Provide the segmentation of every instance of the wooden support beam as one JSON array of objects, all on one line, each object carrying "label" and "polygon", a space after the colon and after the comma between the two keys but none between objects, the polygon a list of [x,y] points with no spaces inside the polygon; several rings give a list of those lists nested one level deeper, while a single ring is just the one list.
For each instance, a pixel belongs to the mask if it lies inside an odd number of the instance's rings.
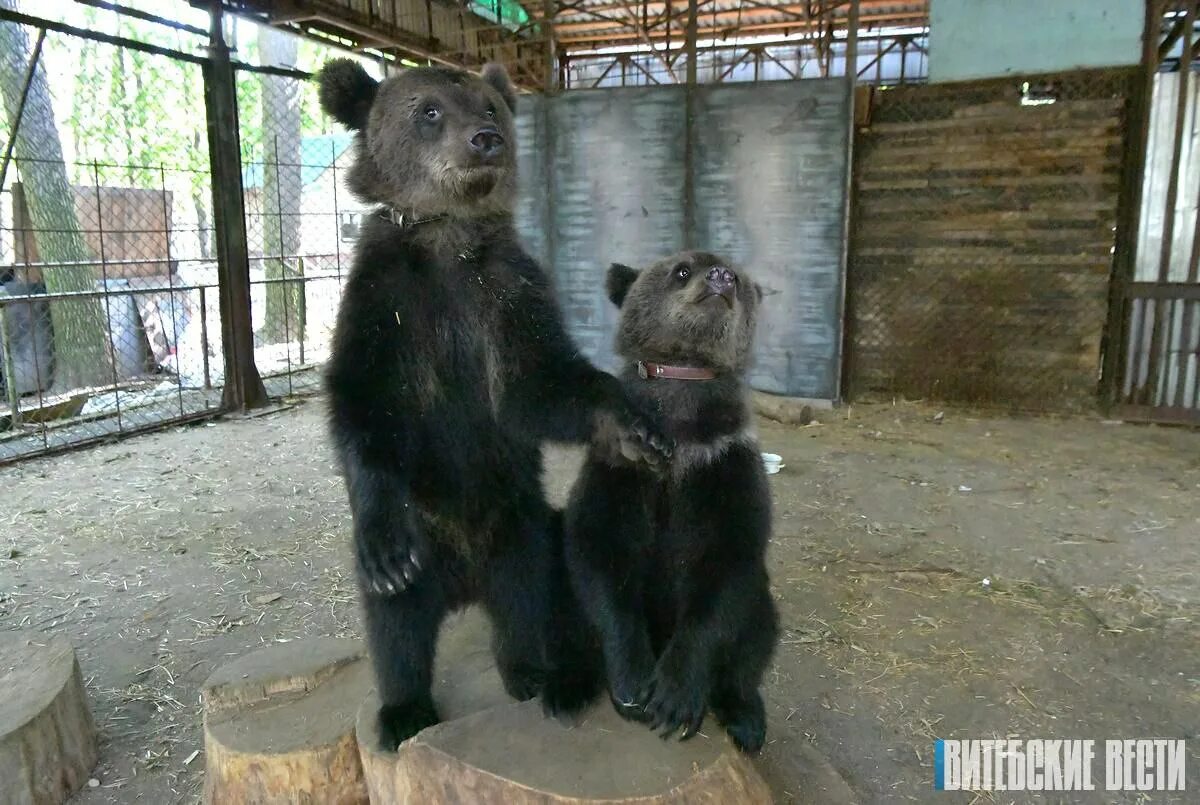
[{"label": "wooden support beam", "polygon": [[555,37],[556,33],[553,21],[554,0],[543,0],[543,13],[548,20],[543,25],[545,54],[544,55],[544,92],[548,94],[559,88],[555,79],[557,71],[556,42]]},{"label": "wooden support beam", "polygon": [[683,208],[684,212],[683,231],[683,243],[686,248],[693,248],[694,244],[696,224],[695,181],[694,158],[696,134],[695,130],[698,99],[697,92],[698,66],[697,62],[698,28],[698,17],[699,11],[698,0],[687,0],[687,20],[685,34],[686,72],[685,99],[684,164]]},{"label": "wooden support beam", "polygon": [[[858,29],[860,25],[860,0],[850,0],[845,55],[845,84],[846,100],[844,190],[841,247],[839,251],[841,286],[839,297],[838,321],[846,321],[849,255],[853,208],[855,139]],[[846,332],[838,345],[836,384],[834,399],[842,399],[845,374]]]},{"label": "wooden support beam", "polygon": [[268,401],[264,385],[255,363],[249,268],[249,253],[245,223],[235,77],[228,47],[224,39],[223,9],[220,0],[213,0],[211,8],[211,33],[208,62],[203,65],[203,72],[212,181],[214,222],[218,260],[219,303],[224,361],[223,407],[230,410],[243,410],[264,405]]},{"label": "wooden support beam", "polygon": [[856,76],[861,78],[865,74],[873,67],[881,64],[883,56],[891,52],[900,44],[900,40],[893,40],[886,48],[882,50],[865,66],[857,71]]},{"label": "wooden support beam", "polygon": [[641,40],[664,66],[673,83],[678,83],[678,77],[675,73],[671,64],[666,58],[664,54],[655,48],[654,44],[650,39],[643,22],[638,20],[636,9],[626,5],[625,9],[627,13],[631,18],[634,26]]},{"label": "wooden support beam", "polygon": [[[1183,34],[1186,17],[1179,17],[1174,23],[1166,38],[1161,43],[1158,48],[1157,55],[1157,60],[1159,64],[1165,59]],[[1151,3],[1155,0],[1147,0]]]}]

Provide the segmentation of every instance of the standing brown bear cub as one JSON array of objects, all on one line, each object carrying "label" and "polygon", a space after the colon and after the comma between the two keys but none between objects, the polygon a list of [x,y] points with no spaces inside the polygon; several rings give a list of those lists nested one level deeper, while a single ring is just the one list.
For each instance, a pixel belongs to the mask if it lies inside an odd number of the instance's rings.
[{"label": "standing brown bear cub", "polygon": [[597,693],[601,679],[567,583],[562,554],[561,519],[542,497],[540,442],[612,439],[613,449],[653,460],[670,452],[625,396],[618,380],[590,366],[567,337],[546,274],[519,246],[511,216],[516,176],[512,88],[503,70],[491,65],[480,78],[457,70],[418,67],[378,83],[353,61],[336,59],[318,75],[321,106],[357,136],[349,183],[358,197],[379,206],[362,228],[339,312],[327,376],[334,446],[344,469],[353,519],[353,539],[368,640],[381,699],[380,734],[389,749],[439,719],[429,690],[438,629],[447,611],[478,600],[491,616],[497,665],[509,694],[522,699],[539,695],[550,712],[577,710]]},{"label": "standing brown bear cub", "polygon": [[603,648],[610,692],[618,712],[669,734],[695,735],[710,708],[739,749],[753,753],[762,748],[767,719],[759,687],[777,641],[778,621],[764,564],[771,523],[770,495],[759,450],[753,435],[744,379],[762,290],[744,272],[712,254],[688,251],[639,271],[615,264],[608,273],[608,295],[621,310],[616,349],[626,363],[621,380],[639,403],[659,412],[676,447],[666,474],[651,473],[603,444],[592,445],[566,511],[566,551],[571,580]]}]

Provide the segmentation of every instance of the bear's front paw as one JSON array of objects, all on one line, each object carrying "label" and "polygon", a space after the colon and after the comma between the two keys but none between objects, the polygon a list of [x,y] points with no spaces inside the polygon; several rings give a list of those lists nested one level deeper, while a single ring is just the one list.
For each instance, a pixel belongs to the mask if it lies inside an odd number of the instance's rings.
[{"label": "bear's front paw", "polygon": [[698,732],[706,714],[708,694],[708,686],[698,675],[671,669],[660,663],[652,679],[639,696],[650,730],[660,731],[660,736],[665,739],[682,730],[679,740],[686,740]]},{"label": "bear's front paw", "polygon": [[356,543],[356,562],[360,583],[365,591],[379,595],[396,595],[403,592],[416,580],[426,561],[426,552],[414,541],[396,540],[368,540],[358,539]]},{"label": "bear's front paw", "polygon": [[650,689],[651,672],[644,672],[631,668],[613,674],[610,684],[609,692],[614,709],[622,718],[641,723],[647,723],[650,718],[645,708],[646,701],[643,697]]},{"label": "bear's front paw", "polygon": [[631,462],[644,464],[659,470],[670,460],[674,446],[672,440],[663,433],[656,423],[623,400],[619,400],[613,409],[601,417],[596,434],[596,441],[607,446],[610,455],[618,455]]},{"label": "bear's front paw", "polygon": [[669,461],[673,451],[673,446],[669,438],[659,433],[652,423],[636,415],[628,420],[619,436],[621,453],[628,459],[645,463],[657,468]]}]

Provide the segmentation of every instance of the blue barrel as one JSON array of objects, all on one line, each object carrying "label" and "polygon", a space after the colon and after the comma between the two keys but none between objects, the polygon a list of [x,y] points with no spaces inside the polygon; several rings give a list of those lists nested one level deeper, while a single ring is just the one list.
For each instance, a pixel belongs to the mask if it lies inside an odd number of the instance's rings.
[{"label": "blue barrel", "polygon": [[[1,301],[4,312],[4,336],[12,358],[13,383],[18,394],[25,395],[48,389],[52,382],[52,345],[53,333],[50,320],[50,306],[47,298],[33,300]],[[0,297],[13,297],[46,294],[45,285],[12,281],[0,286]],[[7,393],[9,378],[4,376],[5,364],[0,359],[0,378]]]}]

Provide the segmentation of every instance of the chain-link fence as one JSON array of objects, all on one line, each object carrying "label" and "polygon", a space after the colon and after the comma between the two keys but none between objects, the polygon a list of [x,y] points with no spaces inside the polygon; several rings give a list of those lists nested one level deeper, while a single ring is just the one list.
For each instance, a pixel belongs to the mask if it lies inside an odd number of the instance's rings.
[{"label": "chain-link fence", "polygon": [[[159,109],[204,107],[200,64],[11,22],[0,22],[0,85],[5,113],[0,135],[6,154],[0,206],[0,260],[4,409],[0,424],[0,461],[207,414],[219,406],[221,356],[211,336],[219,331],[212,257],[211,180],[203,116],[163,121]],[[100,23],[92,12],[83,19]]]},{"label": "chain-link fence", "polygon": [[[51,20],[26,17],[16,0],[0,0],[0,84],[3,173],[0,191],[0,462],[213,414],[222,410],[225,359],[220,308],[218,250],[206,107],[207,13],[180,13],[170,26],[83,6],[66,6]],[[315,88],[304,74],[332,56],[332,49],[241,20],[227,26],[239,68],[237,78],[245,219],[248,241],[255,362],[272,397],[312,391],[318,384],[317,366],[327,355],[336,305],[361,211],[343,184],[350,138],[320,113]]]},{"label": "chain-link fence", "polygon": [[[345,183],[354,137],[321,113],[315,83],[295,77],[265,74],[246,66],[237,75],[243,188],[250,261],[256,363],[271,394],[291,394],[315,389],[320,377],[315,368],[327,358],[344,269],[348,269],[353,244],[366,207],[353,197]],[[314,72],[330,55],[326,47],[264,26],[255,26],[252,35],[238,38],[238,54],[257,65]]]},{"label": "chain-link fence", "polygon": [[869,120],[857,136],[848,285],[847,385],[851,395],[888,394],[1022,409],[1057,410],[1095,407],[1106,322],[1127,110],[1134,70],[1111,70],[874,90],[858,120]]}]

